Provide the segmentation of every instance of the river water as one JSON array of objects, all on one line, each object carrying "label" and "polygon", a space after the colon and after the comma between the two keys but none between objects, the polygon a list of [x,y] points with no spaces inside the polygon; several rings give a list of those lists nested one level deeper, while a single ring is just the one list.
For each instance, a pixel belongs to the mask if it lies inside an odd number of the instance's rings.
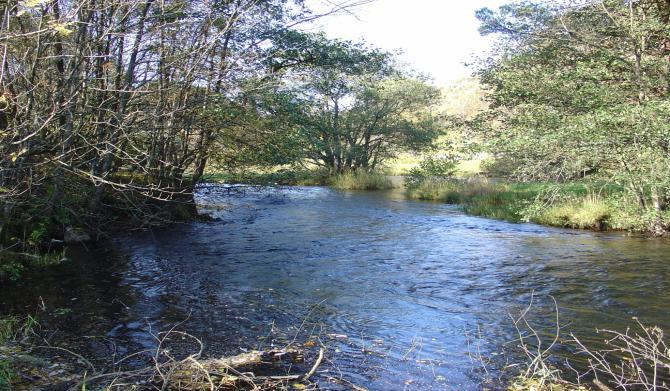
[{"label": "river water", "polygon": [[[480,390],[486,371],[494,378],[504,361],[514,357],[516,331],[510,318],[534,301],[527,317],[541,334],[550,337],[555,327],[554,298],[558,301],[562,341],[572,333],[588,343],[603,340],[594,329],[625,329],[635,318],[670,330],[670,241],[615,233],[596,233],[511,223],[468,216],[454,206],[405,200],[400,190],[385,192],[343,192],[321,187],[266,188],[209,186],[200,189],[197,197],[201,210],[217,218],[213,221],[188,223],[157,231],[123,235],[101,249],[79,249],[69,254],[72,260],[0,288],[0,311],[7,312],[43,311],[44,327],[55,329],[52,340],[119,357],[142,348],[156,346],[151,333],[178,325],[204,341],[206,356],[220,356],[258,347],[269,333],[301,334],[317,336],[328,346],[327,359],[316,378],[324,389],[335,388],[326,377],[341,377],[361,387],[378,390],[423,389]],[[475,358],[478,352],[491,361],[485,371]],[[556,354],[570,356],[570,348],[558,345]]]}]

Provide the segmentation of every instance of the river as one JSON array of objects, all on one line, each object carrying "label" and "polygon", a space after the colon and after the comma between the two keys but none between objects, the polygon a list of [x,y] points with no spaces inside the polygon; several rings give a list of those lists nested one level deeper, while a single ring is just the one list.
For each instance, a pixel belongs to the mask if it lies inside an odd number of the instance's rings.
[{"label": "river", "polygon": [[[53,339],[89,351],[119,356],[156,345],[151,333],[177,325],[204,341],[206,356],[219,356],[257,347],[273,328],[290,335],[299,331],[321,337],[328,346],[327,359],[316,379],[328,390],[327,376],[340,376],[357,385],[375,390],[426,389],[480,390],[485,372],[472,356],[478,351],[492,360],[487,369],[493,377],[502,364],[495,359],[514,349],[516,332],[509,315],[521,312],[533,297],[534,305],[527,317],[549,337],[555,324],[552,296],[558,301],[562,340],[572,333],[588,342],[600,341],[595,328],[625,329],[635,318],[670,330],[670,241],[615,233],[597,233],[506,222],[468,216],[452,205],[405,200],[400,190],[377,192],[344,192],[322,187],[291,187],[281,188],[206,186],[196,195],[202,211],[216,217],[214,221],[193,222],[155,231],[122,235],[99,249],[75,249],[70,254],[71,261],[29,275],[18,283],[0,287],[0,312],[44,311],[44,327],[54,329]],[[570,349],[557,346],[558,355],[570,355]]]}]

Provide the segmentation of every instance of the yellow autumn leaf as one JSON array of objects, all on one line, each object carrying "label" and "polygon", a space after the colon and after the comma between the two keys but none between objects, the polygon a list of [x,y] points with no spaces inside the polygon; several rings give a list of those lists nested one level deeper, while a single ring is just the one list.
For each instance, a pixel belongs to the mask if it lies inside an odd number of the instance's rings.
[{"label": "yellow autumn leaf", "polygon": [[28,8],[34,8],[43,4],[47,3],[50,0],[25,0],[20,3],[23,7]]},{"label": "yellow autumn leaf", "polygon": [[58,35],[62,37],[66,37],[70,35],[73,31],[67,28],[72,23],[67,22],[69,23],[55,23],[51,26],[52,28],[56,33]]}]

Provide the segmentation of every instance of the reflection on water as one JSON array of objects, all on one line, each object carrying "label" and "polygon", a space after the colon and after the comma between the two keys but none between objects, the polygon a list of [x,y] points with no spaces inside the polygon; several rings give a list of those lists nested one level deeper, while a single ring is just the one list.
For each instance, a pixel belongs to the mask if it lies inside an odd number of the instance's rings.
[{"label": "reflection on water", "polygon": [[98,335],[116,341],[116,350],[153,346],[147,328],[159,329],[187,319],[183,326],[206,342],[208,355],[238,353],[238,347],[253,347],[272,324],[284,329],[299,324],[305,316],[324,324],[328,333],[348,335],[347,340],[333,342],[328,371],[339,371],[356,384],[373,389],[478,389],[469,354],[466,334],[481,329],[485,337],[484,353],[497,353],[513,339],[515,331],[508,316],[527,305],[533,291],[537,301],[532,320],[547,327],[552,325],[552,294],[559,302],[563,329],[591,341],[595,328],[624,329],[633,316],[670,330],[670,319],[667,303],[670,296],[670,241],[555,229],[528,224],[515,224],[466,216],[452,205],[406,201],[400,192],[340,192],[325,188],[286,188],[280,189],[215,186],[201,189],[198,196],[202,209],[221,220],[210,222],[196,222],[162,230],[119,238],[108,251],[74,254],[72,262],[0,290],[3,312],[34,308],[42,297],[49,308],[68,308],[51,320],[65,340],[83,340],[77,336]]}]

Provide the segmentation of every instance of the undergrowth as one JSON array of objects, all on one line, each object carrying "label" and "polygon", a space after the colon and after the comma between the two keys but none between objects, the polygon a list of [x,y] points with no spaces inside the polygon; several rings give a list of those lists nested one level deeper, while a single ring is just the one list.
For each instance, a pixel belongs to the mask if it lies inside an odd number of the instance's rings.
[{"label": "undergrowth", "polygon": [[22,318],[15,316],[8,316],[0,319],[0,391],[7,391],[12,389],[12,384],[18,379],[12,357],[22,350],[16,346],[24,341],[30,336],[37,324],[35,318],[31,316],[27,316]]}]

